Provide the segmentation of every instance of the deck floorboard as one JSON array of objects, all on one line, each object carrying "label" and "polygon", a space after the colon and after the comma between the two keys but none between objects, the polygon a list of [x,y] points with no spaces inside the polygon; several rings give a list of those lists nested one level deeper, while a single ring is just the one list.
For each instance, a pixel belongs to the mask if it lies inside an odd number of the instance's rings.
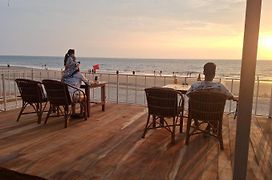
[{"label": "deck floorboard", "polygon": [[[223,137],[225,150],[221,151],[215,138],[198,135],[192,137],[188,146],[184,144],[185,134],[177,132],[176,137],[176,144],[172,146],[170,134],[163,129],[149,130],[145,139],[141,139],[147,116],[147,109],[142,106],[121,104],[117,105],[108,103],[104,113],[99,106],[92,107],[90,116],[87,121],[81,120],[72,120],[65,130],[63,117],[53,117],[49,119],[47,124],[37,124],[37,118],[35,114],[21,116],[20,122],[15,122],[20,109],[0,113],[0,166],[20,172],[38,176],[49,179],[169,179],[173,180],[188,179],[232,179],[236,126],[236,120],[231,116],[224,115],[223,128]],[[269,179],[272,175],[272,163],[271,146],[272,124],[269,119],[258,117],[253,117],[251,130],[248,169],[248,179]],[[185,119],[184,129],[187,124]]]}]

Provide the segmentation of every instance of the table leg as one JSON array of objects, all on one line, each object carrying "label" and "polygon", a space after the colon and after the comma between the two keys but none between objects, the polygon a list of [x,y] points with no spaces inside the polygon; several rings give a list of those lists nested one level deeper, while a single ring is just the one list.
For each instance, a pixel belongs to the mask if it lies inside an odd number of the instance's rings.
[{"label": "table leg", "polygon": [[101,99],[102,107],[102,111],[105,111],[105,105],[106,101],[105,98],[106,100],[105,93],[105,86],[104,84],[101,88]]}]

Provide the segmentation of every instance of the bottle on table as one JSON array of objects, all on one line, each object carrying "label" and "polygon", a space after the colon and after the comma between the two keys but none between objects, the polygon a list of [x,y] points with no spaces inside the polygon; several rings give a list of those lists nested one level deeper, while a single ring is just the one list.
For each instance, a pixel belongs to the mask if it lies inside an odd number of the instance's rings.
[{"label": "bottle on table", "polygon": [[201,81],[201,77],[200,72],[197,79],[197,81]]},{"label": "bottle on table", "polygon": [[174,84],[177,84],[178,81],[176,76],[174,76]]}]

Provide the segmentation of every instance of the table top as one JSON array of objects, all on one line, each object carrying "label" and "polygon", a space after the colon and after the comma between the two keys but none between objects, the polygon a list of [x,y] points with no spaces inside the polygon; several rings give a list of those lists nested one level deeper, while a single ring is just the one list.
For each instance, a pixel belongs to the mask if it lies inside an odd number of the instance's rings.
[{"label": "table top", "polygon": [[90,82],[90,84],[83,84],[82,83],[81,88],[87,87],[88,86],[92,88],[93,87],[101,87],[106,85],[108,83],[104,81],[98,81],[96,82]]},{"label": "table top", "polygon": [[169,84],[162,87],[169,88],[182,92],[184,94],[186,94],[189,89],[191,86],[189,85],[175,84]]}]

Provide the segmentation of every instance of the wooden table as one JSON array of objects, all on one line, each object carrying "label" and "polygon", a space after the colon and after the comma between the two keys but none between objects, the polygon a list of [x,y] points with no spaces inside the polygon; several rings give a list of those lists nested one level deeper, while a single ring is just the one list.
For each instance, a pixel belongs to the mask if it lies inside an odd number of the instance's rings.
[{"label": "wooden table", "polygon": [[90,103],[93,103],[90,100],[90,89],[93,88],[101,88],[101,101],[99,103],[95,102],[98,104],[101,104],[102,106],[102,111],[105,111],[106,98],[105,93],[105,87],[107,83],[105,82],[93,82],[89,84],[80,85],[82,86],[80,87],[85,89],[85,91],[87,98],[87,116],[90,117]]},{"label": "wooden table", "polygon": [[180,92],[183,94],[186,94],[189,89],[191,86],[189,85],[173,84],[169,84],[162,87],[169,88],[170,88]]},{"label": "wooden table", "polygon": [[[184,105],[185,101],[184,97],[187,95],[185,95],[191,86],[190,85],[174,84],[169,84],[162,87],[166,88],[170,88],[175,90],[181,93],[182,93],[182,105],[181,105],[183,110],[181,112],[181,116],[182,120],[184,117],[188,118],[188,117],[184,115]],[[183,132],[183,120],[180,123],[180,132]],[[163,121],[164,120],[161,120],[161,124]]]}]

